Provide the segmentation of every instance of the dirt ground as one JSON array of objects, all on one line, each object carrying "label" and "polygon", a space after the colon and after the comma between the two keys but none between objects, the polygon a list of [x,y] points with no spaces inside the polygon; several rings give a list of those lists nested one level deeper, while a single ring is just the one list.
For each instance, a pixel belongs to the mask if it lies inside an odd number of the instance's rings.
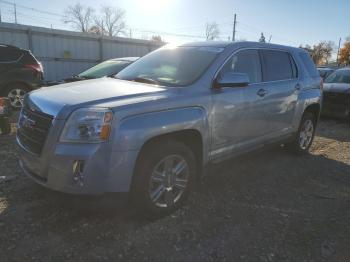
[{"label": "dirt ground", "polygon": [[194,193],[186,206],[170,216],[151,221],[136,216],[130,207],[123,205],[115,194],[102,197],[79,197],[61,194],[41,188],[23,176],[17,162],[17,154],[13,135],[0,137],[0,212],[0,261],[203,261],[350,261],[350,124],[327,119],[321,121],[310,155],[300,157],[292,155],[282,149],[278,148],[228,161],[215,167],[202,186]]}]

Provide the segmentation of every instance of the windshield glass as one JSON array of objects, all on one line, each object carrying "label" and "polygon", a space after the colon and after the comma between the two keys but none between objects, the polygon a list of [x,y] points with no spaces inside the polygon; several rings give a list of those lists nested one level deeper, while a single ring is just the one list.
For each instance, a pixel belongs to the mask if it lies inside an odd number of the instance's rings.
[{"label": "windshield glass", "polygon": [[350,85],[350,70],[339,70],[334,72],[325,79],[325,83],[349,83]]},{"label": "windshield glass", "polygon": [[125,80],[144,82],[169,86],[183,86],[191,84],[200,77],[223,49],[224,48],[210,47],[182,47],[172,48],[164,47],[145,56],[134,63],[117,74],[117,78]]},{"label": "windshield glass", "polygon": [[78,77],[87,78],[99,78],[116,74],[126,67],[128,65],[131,63],[130,61],[116,60],[117,61],[109,60],[96,65],[86,70],[79,74],[78,73]]}]

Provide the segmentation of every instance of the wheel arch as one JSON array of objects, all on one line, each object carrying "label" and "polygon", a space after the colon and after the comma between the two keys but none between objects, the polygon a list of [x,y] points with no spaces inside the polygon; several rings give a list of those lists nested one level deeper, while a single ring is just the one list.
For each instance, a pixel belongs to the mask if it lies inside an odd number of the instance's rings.
[{"label": "wheel arch", "polygon": [[164,134],[153,137],[147,140],[143,145],[140,150],[137,160],[138,161],[140,157],[145,151],[153,146],[161,143],[165,141],[169,141],[170,140],[182,143],[191,149],[194,154],[196,158],[197,163],[196,164],[197,168],[201,168],[203,161],[203,150],[204,152],[203,143],[203,138],[201,134],[198,130],[194,129],[189,129],[185,130],[182,130]]},{"label": "wheel arch", "polygon": [[9,89],[9,85],[22,85],[27,88],[29,92],[30,91],[33,90],[31,86],[27,83],[23,81],[19,80],[14,80],[16,81],[9,81],[5,83],[3,83],[1,84],[1,88],[0,92],[2,95],[6,95],[5,92]]}]

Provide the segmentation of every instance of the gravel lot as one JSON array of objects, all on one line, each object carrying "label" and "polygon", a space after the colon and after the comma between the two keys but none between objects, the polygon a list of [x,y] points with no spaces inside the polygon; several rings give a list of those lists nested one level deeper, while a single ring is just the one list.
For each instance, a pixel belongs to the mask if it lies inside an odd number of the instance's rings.
[{"label": "gravel lot", "polygon": [[321,120],[311,154],[301,157],[294,156],[279,148],[229,161],[216,166],[204,183],[192,196],[188,204],[173,215],[152,221],[140,218],[128,207],[120,203],[116,195],[109,195],[102,197],[79,197],[66,195],[49,191],[38,186],[22,175],[17,162],[17,154],[13,135],[0,137],[0,180],[0,261],[166,261],[350,261],[350,124],[329,120]]}]

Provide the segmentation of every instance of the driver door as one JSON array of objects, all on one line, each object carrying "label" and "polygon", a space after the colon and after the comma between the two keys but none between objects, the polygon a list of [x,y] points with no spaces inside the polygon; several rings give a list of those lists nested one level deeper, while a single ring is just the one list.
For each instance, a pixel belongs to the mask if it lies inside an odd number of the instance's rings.
[{"label": "driver door", "polygon": [[222,74],[226,72],[243,73],[248,75],[250,82],[248,86],[242,87],[224,87],[217,89],[213,89],[212,98],[213,112],[211,121],[212,127],[212,144],[211,157],[214,159],[222,156],[231,154],[244,148],[258,145],[266,134],[267,130],[264,114],[266,114],[265,109],[265,101],[264,97],[259,95],[262,85],[262,69],[259,51],[254,49],[247,49],[236,52],[224,65],[218,74]]}]

